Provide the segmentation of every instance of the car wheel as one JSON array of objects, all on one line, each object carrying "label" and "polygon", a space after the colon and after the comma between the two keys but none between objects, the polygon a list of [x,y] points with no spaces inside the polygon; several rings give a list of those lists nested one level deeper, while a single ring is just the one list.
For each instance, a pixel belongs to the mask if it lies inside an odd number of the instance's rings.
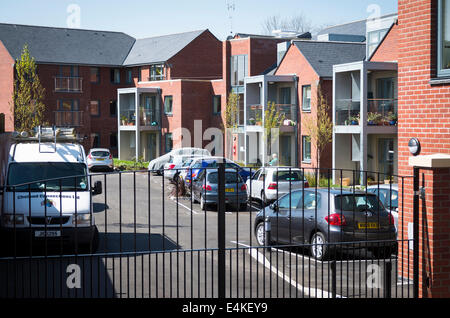
[{"label": "car wheel", "polygon": [[207,205],[205,200],[202,194],[200,197],[200,206],[201,210],[205,210],[206,212],[207,208]]},{"label": "car wheel", "polygon": [[[265,224],[264,222],[260,222],[257,226],[255,232],[256,239],[259,246],[266,246],[266,237]],[[269,244],[267,245],[270,245],[270,241]]]},{"label": "car wheel", "polygon": [[320,260],[326,260],[328,257],[329,253],[329,249],[327,245],[326,244],[327,242],[325,236],[321,232],[317,232],[312,235],[311,240],[310,250],[311,254],[315,259]]}]

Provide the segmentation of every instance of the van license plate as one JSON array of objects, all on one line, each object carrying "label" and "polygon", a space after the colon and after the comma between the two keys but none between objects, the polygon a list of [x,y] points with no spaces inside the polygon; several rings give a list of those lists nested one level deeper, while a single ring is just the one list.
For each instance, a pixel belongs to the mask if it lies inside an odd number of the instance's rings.
[{"label": "van license plate", "polygon": [[47,238],[56,237],[60,237],[61,235],[61,231],[54,231],[48,230],[46,231],[35,231],[35,237],[42,238],[49,237]]}]

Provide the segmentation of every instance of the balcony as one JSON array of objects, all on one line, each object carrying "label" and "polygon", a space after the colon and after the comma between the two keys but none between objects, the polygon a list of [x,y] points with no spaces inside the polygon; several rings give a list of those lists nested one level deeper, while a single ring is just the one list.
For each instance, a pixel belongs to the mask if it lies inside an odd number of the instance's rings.
[{"label": "balcony", "polygon": [[58,127],[78,127],[83,126],[83,111],[68,111],[62,110],[64,111],[54,111],[55,119],[55,125]]},{"label": "balcony", "polygon": [[81,77],[64,77],[58,76],[54,78],[55,80],[55,92],[60,92],[81,93],[82,91],[82,86],[83,78]]},{"label": "balcony", "polygon": [[[384,125],[388,125],[395,126],[397,123],[397,99],[367,99],[367,125],[371,126]],[[336,101],[335,122],[336,125],[359,125],[360,117],[360,102],[347,99],[341,99]]]},{"label": "balcony", "polygon": [[141,126],[152,127],[158,127],[159,125],[159,116],[158,116],[156,111],[152,109],[141,109],[140,112],[140,124]]},{"label": "balcony", "polygon": [[122,110],[120,113],[120,122],[121,126],[135,126],[136,124],[136,114],[135,110]]},{"label": "balcony", "polygon": [[[280,115],[280,117],[284,115],[284,120],[280,125],[291,125],[296,122],[295,104],[275,104],[276,109]],[[248,117],[247,124],[250,125],[263,126],[262,119],[263,108],[261,104],[252,105],[248,108],[247,119]],[[264,111],[268,109],[266,108]]]}]

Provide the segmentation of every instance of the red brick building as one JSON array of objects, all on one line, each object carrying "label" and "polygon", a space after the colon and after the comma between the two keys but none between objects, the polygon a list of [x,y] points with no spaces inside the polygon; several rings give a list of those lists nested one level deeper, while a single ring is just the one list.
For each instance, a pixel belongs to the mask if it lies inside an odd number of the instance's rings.
[{"label": "red brick building", "polygon": [[[450,270],[449,266],[450,252],[450,100],[449,60],[450,52],[448,46],[449,37],[448,28],[450,20],[450,1],[444,0],[435,1],[429,0],[398,0],[398,24],[388,37],[398,37],[398,79],[399,87],[398,98],[399,122],[398,127],[399,175],[413,175],[413,166],[418,167],[419,185],[424,187],[425,195],[419,201],[419,287],[420,297],[450,297]],[[403,200],[405,224],[413,222],[413,182],[406,182],[404,191],[398,196]],[[419,140],[421,147],[420,155],[414,156],[409,152],[408,141],[413,137]],[[402,238],[406,239],[408,233],[402,233]],[[407,256],[403,255],[404,261],[407,262]]]}]

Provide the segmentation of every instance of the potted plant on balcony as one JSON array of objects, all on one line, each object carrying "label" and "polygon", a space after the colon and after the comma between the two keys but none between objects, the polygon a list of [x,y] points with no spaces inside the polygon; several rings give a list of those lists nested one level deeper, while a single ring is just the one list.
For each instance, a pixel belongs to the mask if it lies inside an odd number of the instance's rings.
[{"label": "potted plant on balcony", "polygon": [[398,118],[397,114],[393,112],[389,112],[387,116],[387,118],[389,122],[390,125],[393,126],[397,124],[397,120]]},{"label": "potted plant on balcony", "polygon": [[248,120],[248,124],[251,125],[255,125],[256,122],[254,118],[249,118]]},{"label": "potted plant on balcony", "polygon": [[261,126],[262,126],[262,115],[258,112],[256,115],[256,125]]},{"label": "potted plant on balcony", "polygon": [[380,123],[381,118],[381,114],[370,112],[367,115],[367,119],[368,125],[376,125]]},{"label": "potted plant on balcony", "polygon": [[360,116],[359,114],[355,116],[351,116],[349,117],[350,125],[359,125]]},{"label": "potted plant on balcony", "polygon": [[120,116],[121,124],[122,126],[126,126],[128,124],[128,120],[126,116],[122,115]]}]

